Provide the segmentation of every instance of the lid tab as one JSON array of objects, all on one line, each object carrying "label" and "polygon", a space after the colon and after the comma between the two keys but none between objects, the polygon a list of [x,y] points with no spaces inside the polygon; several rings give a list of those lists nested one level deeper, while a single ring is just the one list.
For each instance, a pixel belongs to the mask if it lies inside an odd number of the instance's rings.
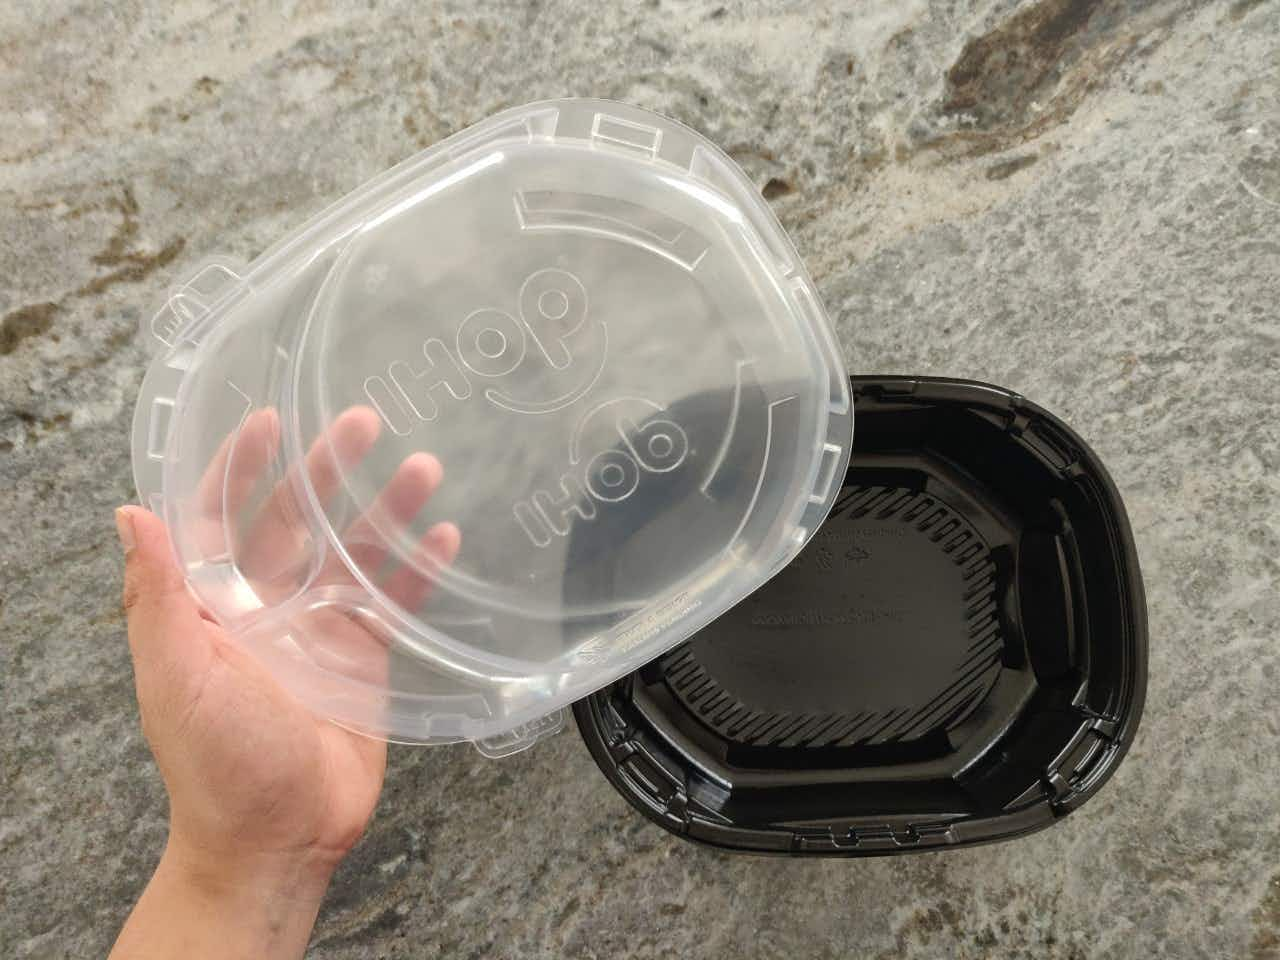
[{"label": "lid tab", "polygon": [[558,710],[500,734],[474,741],[474,746],[482,755],[492,759],[505,757],[523,751],[543,739],[553,736],[563,730],[566,724],[568,712],[567,708]]},{"label": "lid tab", "polygon": [[173,348],[180,338],[188,338],[190,332],[201,319],[207,316],[215,304],[248,291],[240,280],[244,268],[229,258],[211,257],[200,263],[186,279],[174,285],[166,302],[152,317],[143,331],[154,352]]}]

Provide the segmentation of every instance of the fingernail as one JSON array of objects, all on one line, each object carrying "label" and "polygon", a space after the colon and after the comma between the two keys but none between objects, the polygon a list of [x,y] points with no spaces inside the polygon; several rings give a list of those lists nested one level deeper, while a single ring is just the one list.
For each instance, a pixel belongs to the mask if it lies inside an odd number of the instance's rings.
[{"label": "fingernail", "polygon": [[115,522],[121,546],[126,554],[134,548],[136,541],[132,518],[124,508],[118,508],[115,512]]}]

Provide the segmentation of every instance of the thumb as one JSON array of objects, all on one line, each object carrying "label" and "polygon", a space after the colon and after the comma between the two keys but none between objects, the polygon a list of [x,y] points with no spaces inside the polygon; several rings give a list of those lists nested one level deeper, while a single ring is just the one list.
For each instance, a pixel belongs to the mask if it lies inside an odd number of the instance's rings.
[{"label": "thumb", "polygon": [[175,561],[167,531],[162,520],[142,507],[127,506],[117,509],[115,517],[119,536],[125,555],[123,604],[128,622],[129,643],[136,666],[140,672],[155,666],[172,677],[198,671],[208,649],[206,625]]}]

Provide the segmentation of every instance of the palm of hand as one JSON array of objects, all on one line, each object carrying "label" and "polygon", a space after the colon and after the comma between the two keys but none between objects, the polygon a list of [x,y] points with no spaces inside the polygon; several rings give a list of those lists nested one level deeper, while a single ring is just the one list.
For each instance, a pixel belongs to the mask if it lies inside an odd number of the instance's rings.
[{"label": "palm of hand", "polygon": [[[386,754],[386,744],[341,728],[314,715],[284,690],[257,660],[242,649],[216,624],[201,620],[209,653],[201,671],[192,670],[190,699],[180,723],[152,742],[167,783],[182,796],[173,797],[174,831],[198,848],[232,854],[229,845],[249,853],[284,853],[307,849],[336,860],[358,839],[374,809],[382,785]],[[339,629],[357,629],[348,622]]]},{"label": "palm of hand", "polygon": [[[203,857],[231,858],[302,853],[335,863],[359,837],[376,804],[385,771],[386,745],[320,719],[293,697],[259,659],[196,604],[174,562],[163,523],[143,510],[132,510],[135,550],[126,574],[126,602],[143,725],[171,796],[171,837]],[[202,512],[192,530],[208,556],[228,547],[233,536],[239,570],[264,602],[272,603],[298,590],[297,575],[308,570],[306,534],[301,526],[291,477],[280,478],[242,535],[230,533],[278,450],[278,422],[273,410],[260,410],[245,421],[235,438],[229,438],[210,463],[198,499]],[[369,536],[374,524],[409,524],[443,478],[439,462],[418,453],[402,463],[368,512],[342,534],[350,555],[373,569],[383,560],[376,536]],[[311,449],[302,468],[313,491],[322,502],[333,493],[341,468],[363,459],[378,437],[378,419],[368,408],[354,408],[341,415]],[[335,655],[376,682],[386,671],[386,645],[355,620],[331,611],[312,615],[306,633],[319,641],[319,654]],[[459,550],[459,531],[449,523],[429,528],[419,545],[429,564],[403,566],[383,585],[392,600],[411,610],[426,599],[433,583],[421,570],[449,563]],[[308,582],[314,586],[351,584],[347,569],[333,561]]]}]

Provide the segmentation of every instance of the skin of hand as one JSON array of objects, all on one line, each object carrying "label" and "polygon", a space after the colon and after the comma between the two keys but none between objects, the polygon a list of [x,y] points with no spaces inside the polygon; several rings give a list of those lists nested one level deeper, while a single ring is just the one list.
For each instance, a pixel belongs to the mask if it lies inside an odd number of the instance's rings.
[{"label": "skin of hand", "polygon": [[[315,715],[278,684],[264,665],[198,605],[177,565],[164,522],[139,506],[118,509],[115,519],[125,555],[124,604],[143,731],[155,758],[169,797],[169,837],[156,872],[121,933],[111,958],[275,956],[302,956],[324,891],[336,866],[362,834],[376,804],[385,774],[386,743],[351,732]],[[384,492],[379,509],[401,519],[415,515],[440,480],[439,461],[421,454],[404,462]],[[353,620],[336,615],[323,622],[325,643],[366,652],[373,641]],[[439,562],[452,560],[460,541],[452,524],[437,524],[423,539]],[[422,602],[430,586],[420,577],[400,573],[389,584],[409,602]],[[278,526],[265,541],[277,550],[282,537],[277,520],[269,515],[259,526]],[[361,412],[349,434],[372,429]],[[265,416],[259,432],[273,437],[274,424]]]}]

